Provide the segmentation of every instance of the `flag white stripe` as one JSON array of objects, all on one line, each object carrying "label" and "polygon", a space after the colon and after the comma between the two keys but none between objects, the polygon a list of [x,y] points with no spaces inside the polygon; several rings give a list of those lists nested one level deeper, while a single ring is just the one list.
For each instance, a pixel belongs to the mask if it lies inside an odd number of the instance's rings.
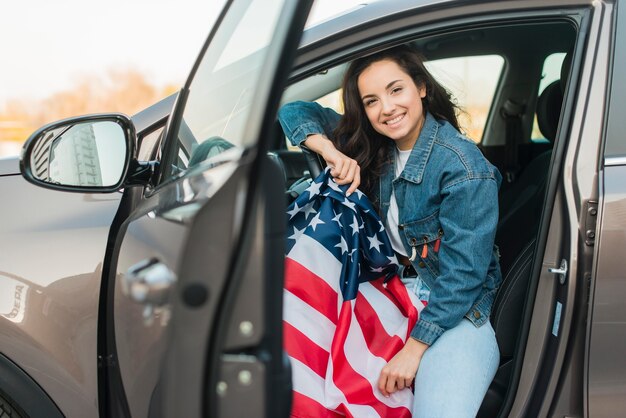
[{"label": "flag white stripe", "polygon": [[283,320],[302,332],[311,340],[326,351],[330,351],[333,336],[336,329],[335,325],[325,316],[315,309],[287,290],[283,291],[284,303]]},{"label": "flag white stripe", "polygon": [[329,405],[325,388],[326,380],[322,378],[309,368],[307,365],[292,357],[289,357],[291,363],[292,373],[292,380],[293,390],[314,400],[329,409],[335,409],[340,403],[339,401]]},{"label": "flag white stripe", "polygon": [[410,390],[404,390],[393,393],[389,398],[384,397],[378,389],[378,380],[381,370],[388,363],[383,359],[375,356],[370,353],[361,328],[352,309],[352,318],[346,339],[343,349],[347,360],[354,370],[369,381],[375,396],[379,401],[391,407],[398,407],[412,405],[412,400],[413,396]]},{"label": "flag white stripe", "polygon": [[341,276],[342,265],[340,261],[335,258],[322,244],[306,235],[302,235],[296,242],[287,256],[301,265],[317,276],[321,278],[333,289],[339,292],[339,279]]},{"label": "flag white stripe", "polygon": [[403,339],[406,338],[407,327],[407,319],[391,300],[368,282],[359,284],[359,291],[361,294],[375,310],[380,322],[388,334],[392,336],[396,335]]}]

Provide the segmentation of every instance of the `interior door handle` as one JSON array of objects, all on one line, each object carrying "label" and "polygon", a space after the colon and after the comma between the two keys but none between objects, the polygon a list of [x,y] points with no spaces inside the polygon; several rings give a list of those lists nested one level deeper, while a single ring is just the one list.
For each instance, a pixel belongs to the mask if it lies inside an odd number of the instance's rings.
[{"label": "interior door handle", "polygon": [[177,280],[176,274],[163,263],[155,258],[151,258],[142,261],[130,267],[122,279],[122,292],[133,301],[145,305],[144,314],[146,321],[151,320],[154,312],[154,308],[162,306],[168,302],[171,287]]},{"label": "interior door handle", "polygon": [[559,268],[548,268],[548,272],[550,273],[557,274],[559,278],[559,283],[564,285],[566,276],[568,269],[568,265],[566,260],[562,258],[561,263]]}]

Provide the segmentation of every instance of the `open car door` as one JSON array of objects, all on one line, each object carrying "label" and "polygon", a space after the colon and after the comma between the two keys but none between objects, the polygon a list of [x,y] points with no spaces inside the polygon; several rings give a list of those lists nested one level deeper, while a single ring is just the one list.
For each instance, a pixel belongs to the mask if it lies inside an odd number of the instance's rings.
[{"label": "open car door", "polygon": [[175,105],[162,145],[162,158],[155,188],[145,188],[140,202],[122,228],[116,243],[113,319],[114,364],[109,381],[110,411],[113,415],[149,416],[212,417],[258,416],[277,417],[289,415],[291,392],[291,373],[282,351],[282,297],[285,227],[284,181],[265,154],[269,143],[277,134],[275,120],[278,102],[313,0],[237,0],[228,2]]}]

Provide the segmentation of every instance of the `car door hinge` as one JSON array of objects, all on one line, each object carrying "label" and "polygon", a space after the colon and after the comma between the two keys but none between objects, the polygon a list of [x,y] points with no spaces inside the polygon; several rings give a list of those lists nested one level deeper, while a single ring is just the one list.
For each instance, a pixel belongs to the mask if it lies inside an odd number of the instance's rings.
[{"label": "car door hinge", "polygon": [[115,355],[109,354],[111,355],[103,356],[98,356],[98,367],[101,368],[105,368],[116,366],[116,360],[114,356]]},{"label": "car door hinge", "polygon": [[589,200],[586,204],[585,220],[584,225],[585,244],[588,246],[594,246],[595,243],[596,227],[598,208],[598,202],[594,200]]}]

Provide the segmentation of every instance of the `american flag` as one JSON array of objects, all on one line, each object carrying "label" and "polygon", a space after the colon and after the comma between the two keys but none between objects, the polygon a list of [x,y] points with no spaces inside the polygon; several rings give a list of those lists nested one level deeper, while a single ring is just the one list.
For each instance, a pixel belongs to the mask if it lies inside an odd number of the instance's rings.
[{"label": "american flag", "polygon": [[397,275],[397,261],[381,221],[368,199],[358,190],[349,197],[344,196],[347,186],[337,186],[327,170],[314,180],[308,189],[297,198],[287,211],[288,225],[283,319],[285,348],[291,360],[293,388],[292,417],[410,417],[413,395],[409,388],[384,397],[376,387],[382,367],[402,348],[424,305],[415,295],[407,291]]}]

